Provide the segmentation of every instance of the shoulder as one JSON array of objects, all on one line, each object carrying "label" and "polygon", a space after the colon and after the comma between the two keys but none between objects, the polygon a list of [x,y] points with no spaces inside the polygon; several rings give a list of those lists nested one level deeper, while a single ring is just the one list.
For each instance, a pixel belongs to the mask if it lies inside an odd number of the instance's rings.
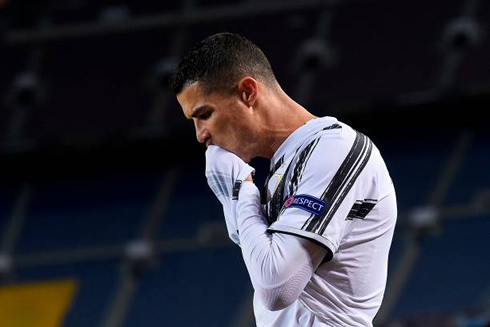
[{"label": "shoulder", "polygon": [[361,154],[365,148],[367,148],[371,142],[366,136],[347,125],[336,120],[330,121],[326,120],[324,124],[317,126],[311,134],[297,149],[293,164],[295,165],[302,164],[306,162],[316,163],[321,165],[336,164],[337,161],[341,161],[349,157],[355,157]]},{"label": "shoulder", "polygon": [[[341,186],[351,181],[356,181],[359,174],[374,176],[377,168],[370,164],[375,149],[373,144],[369,138],[345,124],[339,123],[339,128],[321,129],[312,135],[301,147],[293,160],[288,176],[292,183],[297,184],[306,184],[314,187],[325,188],[325,184],[332,183],[332,187],[337,186]],[[365,168],[369,165],[369,169]]]}]

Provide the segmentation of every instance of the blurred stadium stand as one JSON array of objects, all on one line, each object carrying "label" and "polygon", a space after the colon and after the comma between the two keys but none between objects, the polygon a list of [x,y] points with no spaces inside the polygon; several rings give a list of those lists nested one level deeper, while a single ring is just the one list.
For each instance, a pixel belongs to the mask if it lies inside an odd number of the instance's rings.
[{"label": "blurred stadium stand", "polygon": [[[228,239],[219,202],[209,193],[204,174],[204,148],[195,141],[193,126],[183,118],[176,100],[167,92],[165,82],[178,60],[194,43],[211,34],[223,31],[239,32],[256,42],[267,54],[284,89],[317,116],[332,115],[370,136],[383,153],[397,190],[400,215],[390,255],[388,288],[374,325],[388,327],[423,326],[481,327],[490,325],[490,261],[488,256],[490,219],[490,1],[479,0],[389,1],[385,0],[303,1],[210,0],[162,1],[110,0],[28,1],[0,0],[0,286],[74,278],[80,283],[62,327],[253,326],[252,289],[238,248]],[[259,184],[264,181],[268,162],[255,158]]]}]

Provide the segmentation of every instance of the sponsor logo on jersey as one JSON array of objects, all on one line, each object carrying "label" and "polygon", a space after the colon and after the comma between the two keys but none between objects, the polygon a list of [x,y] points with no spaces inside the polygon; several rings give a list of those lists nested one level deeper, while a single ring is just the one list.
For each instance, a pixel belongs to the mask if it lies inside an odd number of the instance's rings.
[{"label": "sponsor logo on jersey", "polygon": [[315,197],[308,195],[295,195],[290,197],[285,201],[284,206],[285,209],[291,208],[293,207],[305,210],[306,211],[312,213],[316,215],[321,215],[325,207],[325,202]]}]

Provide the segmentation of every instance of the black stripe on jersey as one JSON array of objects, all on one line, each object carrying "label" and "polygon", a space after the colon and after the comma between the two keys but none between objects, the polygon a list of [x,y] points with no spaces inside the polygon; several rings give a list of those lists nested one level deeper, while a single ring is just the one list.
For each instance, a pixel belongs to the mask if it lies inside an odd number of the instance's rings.
[{"label": "black stripe on jersey", "polygon": [[298,161],[295,166],[293,175],[289,182],[288,193],[288,197],[293,195],[296,191],[307,163],[317,145],[319,141],[319,138],[309,143],[305,148],[299,155]]},{"label": "black stripe on jersey", "polygon": [[368,200],[366,199],[361,206],[355,218],[363,219],[370,213],[377,203],[377,200]]},{"label": "black stripe on jersey", "polygon": [[377,202],[377,200],[373,199],[367,199],[363,200],[357,200],[356,202],[351,209],[348,216],[345,220],[360,219],[364,219],[375,206]]},{"label": "black stripe on jersey", "polygon": [[[325,214],[329,212],[336,198],[347,181],[349,173],[351,172],[355,164],[359,161],[365,142],[365,137],[361,133],[357,132],[356,137],[349,152],[322,195],[321,199],[325,201],[326,205],[324,209]],[[319,216],[311,215],[309,219],[305,223],[301,228],[311,232],[319,222],[323,219],[323,215]]]},{"label": "black stripe on jersey", "polygon": [[284,154],[276,163],[272,169],[270,171],[267,177],[260,193],[261,204],[265,205],[266,203],[267,205],[267,192],[268,184],[270,179],[273,175],[280,167],[283,164],[284,160]]},{"label": "black stripe on jersey", "polygon": [[[339,197],[333,207],[330,211],[326,217],[322,217],[323,219],[318,226],[320,226],[317,232],[322,235],[328,224],[349,192],[353,185],[364,168],[369,160],[371,155],[373,145],[371,141],[367,137],[363,135],[366,140],[367,146],[367,151],[363,151],[365,154],[361,163]],[[322,215],[325,216],[325,213]]]},{"label": "black stripe on jersey", "polygon": [[281,166],[284,162],[284,154],[276,163],[272,169],[270,171],[268,175],[268,178],[272,177],[272,176]]},{"label": "black stripe on jersey", "polygon": [[340,129],[342,128],[342,126],[336,123],[334,124],[333,124],[322,129],[325,130]]},{"label": "black stripe on jersey", "polygon": [[342,129],[342,126],[340,124],[334,123],[334,124],[327,126],[316,132],[315,135],[324,131],[339,129]]},{"label": "black stripe on jersey", "polygon": [[283,177],[280,182],[268,205],[267,219],[270,224],[276,221],[282,208],[283,204],[285,200],[283,195],[285,186],[286,178],[292,165],[293,160],[291,160],[283,175]]},{"label": "black stripe on jersey", "polygon": [[353,220],[351,219],[356,218],[358,212],[363,202],[361,200],[357,200],[352,207],[349,213],[347,219],[349,220]]},{"label": "black stripe on jersey", "polygon": [[[298,161],[295,167],[293,175],[291,179],[289,179],[288,197],[293,195],[297,191],[298,185],[301,180],[302,175],[304,171],[308,161],[315,149],[321,138],[317,138],[309,143],[301,153],[300,153]],[[323,131],[327,130],[340,129],[343,127],[336,123],[323,128],[316,133],[316,134]]]}]

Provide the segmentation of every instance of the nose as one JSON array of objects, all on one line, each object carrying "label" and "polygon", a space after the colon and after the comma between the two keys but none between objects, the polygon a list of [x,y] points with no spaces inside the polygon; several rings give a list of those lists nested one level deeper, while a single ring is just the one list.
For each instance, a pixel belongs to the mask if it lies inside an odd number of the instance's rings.
[{"label": "nose", "polygon": [[201,124],[197,123],[195,123],[196,139],[197,137],[198,142],[203,143],[205,143],[210,137],[210,133],[208,132],[206,128],[204,128]]}]

